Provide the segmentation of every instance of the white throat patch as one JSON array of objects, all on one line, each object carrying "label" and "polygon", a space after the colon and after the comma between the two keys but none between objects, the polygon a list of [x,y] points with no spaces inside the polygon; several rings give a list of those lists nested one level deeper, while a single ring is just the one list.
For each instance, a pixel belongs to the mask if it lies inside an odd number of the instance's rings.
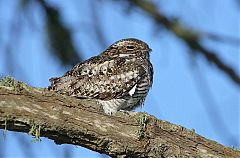
[{"label": "white throat patch", "polygon": [[129,95],[132,96],[135,92],[137,84],[135,84],[133,88],[129,91]]}]

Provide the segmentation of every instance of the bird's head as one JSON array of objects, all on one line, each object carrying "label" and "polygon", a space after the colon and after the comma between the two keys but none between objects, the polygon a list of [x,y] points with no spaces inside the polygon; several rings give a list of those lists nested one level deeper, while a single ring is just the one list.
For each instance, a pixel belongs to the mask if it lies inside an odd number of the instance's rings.
[{"label": "bird's head", "polygon": [[146,43],[140,40],[133,38],[126,38],[128,39],[123,39],[116,42],[107,48],[107,50],[103,52],[104,55],[117,56],[124,56],[135,55],[141,57],[145,57],[149,58],[149,53],[152,51]]}]

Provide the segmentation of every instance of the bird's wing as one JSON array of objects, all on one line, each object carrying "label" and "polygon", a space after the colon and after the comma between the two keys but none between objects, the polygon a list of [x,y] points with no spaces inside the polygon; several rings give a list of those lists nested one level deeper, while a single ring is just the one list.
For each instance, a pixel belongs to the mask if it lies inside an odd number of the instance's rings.
[{"label": "bird's wing", "polygon": [[133,58],[121,57],[113,58],[107,57],[97,56],[77,65],[71,70],[66,73],[63,77],[55,78],[51,80],[51,85],[49,89],[65,94],[81,98],[93,98],[97,99],[108,100],[112,98],[123,98],[131,95],[132,91],[131,91],[141,78],[141,73],[142,75],[145,68],[141,66],[144,65],[141,61],[136,61],[138,60]]}]

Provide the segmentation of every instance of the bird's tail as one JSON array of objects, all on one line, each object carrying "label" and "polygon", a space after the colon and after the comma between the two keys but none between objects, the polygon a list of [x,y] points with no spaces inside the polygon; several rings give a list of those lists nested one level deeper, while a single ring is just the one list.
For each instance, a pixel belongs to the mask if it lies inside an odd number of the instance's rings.
[{"label": "bird's tail", "polygon": [[51,84],[48,88],[48,90],[53,91],[59,92],[63,94],[70,93],[71,88],[69,88],[72,84],[74,80],[74,77],[67,76],[63,76],[63,77],[50,78],[49,80],[51,83]]}]

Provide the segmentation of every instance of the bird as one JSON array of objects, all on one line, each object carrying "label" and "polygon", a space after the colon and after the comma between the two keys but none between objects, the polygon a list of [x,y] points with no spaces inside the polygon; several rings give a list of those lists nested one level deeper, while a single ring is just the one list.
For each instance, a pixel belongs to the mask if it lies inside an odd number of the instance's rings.
[{"label": "bird", "polygon": [[51,84],[48,88],[49,90],[81,99],[95,99],[102,108],[105,114],[112,115],[119,111],[130,111],[140,106],[143,106],[146,97],[153,82],[153,67],[150,61],[150,54],[152,50],[147,43],[135,38],[126,38],[118,41],[109,46],[108,48],[97,56],[95,56],[76,65],[72,69],[68,71],[61,77],[57,77],[49,79]]}]

